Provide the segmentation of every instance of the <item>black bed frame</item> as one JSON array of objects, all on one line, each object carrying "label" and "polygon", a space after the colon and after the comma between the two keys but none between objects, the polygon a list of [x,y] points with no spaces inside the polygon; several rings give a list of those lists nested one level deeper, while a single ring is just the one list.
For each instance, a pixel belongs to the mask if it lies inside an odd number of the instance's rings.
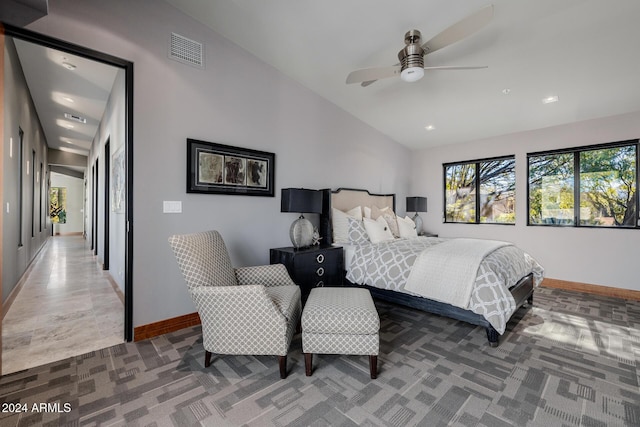
[{"label": "black bed frame", "polygon": [[[436,314],[484,327],[491,347],[497,347],[499,343],[499,334],[495,329],[484,317],[469,310],[462,309],[448,304],[421,297],[364,285],[369,290],[374,298]],[[514,286],[509,289],[513,296],[516,303],[516,309],[533,302],[533,275],[529,274],[518,281]],[[323,194],[323,212],[320,216],[320,233],[326,243],[332,243],[331,213],[331,194],[343,190],[343,188],[334,191],[327,189],[321,190]],[[362,191],[374,196],[393,196],[393,208],[395,213],[395,195],[383,194],[372,194],[365,190],[347,189],[354,191]],[[345,279],[344,283],[348,286],[361,286],[349,282]]]}]

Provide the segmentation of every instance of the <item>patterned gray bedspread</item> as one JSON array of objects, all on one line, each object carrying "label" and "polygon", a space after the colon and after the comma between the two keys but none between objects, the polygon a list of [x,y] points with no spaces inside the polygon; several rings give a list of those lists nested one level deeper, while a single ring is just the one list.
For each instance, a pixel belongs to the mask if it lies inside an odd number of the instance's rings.
[{"label": "patterned gray bedspread", "polygon": [[[529,273],[533,273],[534,286],[538,286],[542,280],[544,271],[541,265],[528,254],[515,246],[510,245],[498,249],[486,256],[480,264],[468,307],[461,307],[483,316],[500,334],[504,333],[508,321],[516,308],[514,299],[508,289]],[[364,284],[378,288],[413,294],[404,289],[412,267],[417,257],[424,249],[446,240],[441,238],[420,237],[416,239],[397,239],[376,244],[357,245],[346,276],[349,281],[356,284]]]}]

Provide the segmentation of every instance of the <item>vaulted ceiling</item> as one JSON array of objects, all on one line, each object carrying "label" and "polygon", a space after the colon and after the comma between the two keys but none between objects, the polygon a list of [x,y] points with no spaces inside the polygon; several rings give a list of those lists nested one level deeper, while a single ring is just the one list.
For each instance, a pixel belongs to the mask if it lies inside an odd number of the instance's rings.
[{"label": "vaulted ceiling", "polygon": [[[640,1],[634,0],[547,0],[525,1],[503,0],[486,1],[414,0],[393,1],[375,0],[324,1],[276,0],[261,2],[249,0],[166,0],[173,5],[346,111],[407,147],[420,148],[463,142],[640,110],[640,57],[637,53],[640,36]],[[117,69],[17,40],[16,45],[34,101],[51,147],[86,155],[101,118]],[[421,30],[423,42],[488,5],[493,5],[493,17],[488,24],[468,37],[425,56],[425,66],[487,66],[486,70],[428,70],[420,81],[407,83],[396,77],[379,80],[367,87],[344,82],[352,70],[398,64],[397,52],[404,47],[404,33],[412,29]],[[86,123],[64,118],[64,113],[87,119]],[[542,103],[549,96],[557,96],[558,102]]]},{"label": "vaulted ceiling", "polygon": [[[463,142],[640,110],[640,58],[638,54],[640,1],[634,0],[524,0],[464,1],[438,0],[334,0],[312,1],[290,0],[167,0],[173,5],[278,69],[303,85],[402,144],[416,148]],[[494,4],[494,15],[489,24],[465,39],[425,56],[425,66],[488,66],[477,70],[428,70],[420,81],[406,84],[397,77],[380,80],[367,87],[344,83],[349,72],[363,68],[389,66],[398,63],[397,52],[404,47],[404,33],[412,29],[420,29],[424,40],[428,40],[446,28],[490,4]],[[549,96],[557,96],[558,102],[543,103]]]}]

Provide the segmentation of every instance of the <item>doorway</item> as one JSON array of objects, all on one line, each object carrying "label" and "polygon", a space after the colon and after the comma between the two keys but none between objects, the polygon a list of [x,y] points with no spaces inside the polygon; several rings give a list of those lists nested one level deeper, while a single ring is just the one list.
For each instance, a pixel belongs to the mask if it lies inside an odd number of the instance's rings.
[{"label": "doorway", "polygon": [[[4,36],[67,53],[115,67],[122,71],[124,76],[124,138],[122,142],[124,149],[124,174],[125,190],[121,226],[118,228],[109,226],[109,214],[110,210],[109,197],[110,190],[109,185],[111,138],[107,141],[104,152],[103,162],[99,171],[99,158],[96,152],[95,165],[86,170],[84,179],[92,179],[92,184],[84,191],[92,191],[91,197],[85,193],[85,199],[91,199],[91,227],[92,233],[89,244],[93,250],[98,251],[98,234],[103,235],[103,268],[108,269],[110,265],[108,242],[113,233],[123,233],[119,240],[124,242],[122,253],[115,254],[121,259],[124,288],[124,337],[124,341],[131,341],[133,337],[132,265],[133,235],[131,231],[133,216],[133,105],[133,64],[128,61],[76,45],[71,44],[20,28],[9,26],[0,27]],[[42,186],[48,195],[49,184],[45,181],[45,172],[41,171],[39,175],[43,181]],[[32,219],[31,230],[32,235],[38,228]],[[105,204],[101,207],[98,202],[98,193]],[[35,170],[35,160],[30,158],[31,167]],[[20,209],[28,201],[24,200],[20,202]],[[33,208],[36,202],[32,199],[31,209],[39,212]],[[23,238],[25,232],[20,232],[20,244]],[[49,166],[44,165],[48,173]],[[24,230],[22,222],[19,228]],[[102,215],[103,221],[97,220]],[[103,174],[101,180],[99,172]],[[0,84],[5,85],[3,80]],[[5,252],[9,249],[5,247]]]}]

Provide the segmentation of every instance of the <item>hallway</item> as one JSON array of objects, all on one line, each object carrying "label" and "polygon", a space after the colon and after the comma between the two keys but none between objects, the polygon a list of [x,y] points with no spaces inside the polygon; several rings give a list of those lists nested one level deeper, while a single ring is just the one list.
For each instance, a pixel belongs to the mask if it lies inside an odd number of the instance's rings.
[{"label": "hallway", "polygon": [[2,375],[7,374],[124,342],[124,305],[107,272],[102,270],[84,238],[80,235],[51,237],[35,260],[21,289],[3,320],[2,327]]}]

